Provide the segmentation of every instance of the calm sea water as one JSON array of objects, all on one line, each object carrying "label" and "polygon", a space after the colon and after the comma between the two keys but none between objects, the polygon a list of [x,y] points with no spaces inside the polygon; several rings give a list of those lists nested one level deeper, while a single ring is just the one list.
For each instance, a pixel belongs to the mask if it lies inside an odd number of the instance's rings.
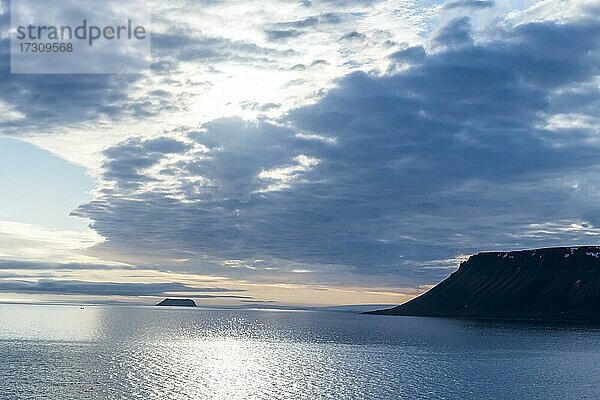
[{"label": "calm sea water", "polygon": [[92,307],[0,305],[0,399],[11,399],[308,399],[600,399],[600,330],[596,328],[543,326],[430,318],[373,316],[341,313],[303,312],[235,311],[138,307]]}]

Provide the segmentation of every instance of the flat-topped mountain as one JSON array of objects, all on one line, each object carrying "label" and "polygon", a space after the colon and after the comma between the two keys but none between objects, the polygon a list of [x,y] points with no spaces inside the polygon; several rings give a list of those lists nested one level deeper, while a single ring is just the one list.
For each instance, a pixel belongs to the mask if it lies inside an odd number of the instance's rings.
[{"label": "flat-topped mountain", "polygon": [[459,269],[429,291],[408,302],[390,309],[371,312],[369,314],[508,319],[522,319],[548,321],[579,321],[600,322],[600,247],[596,246],[548,248],[522,251],[480,253],[471,257],[460,265]]},{"label": "flat-topped mountain", "polygon": [[169,306],[188,307],[197,307],[196,303],[191,299],[179,299],[167,298],[156,305],[159,306]]}]

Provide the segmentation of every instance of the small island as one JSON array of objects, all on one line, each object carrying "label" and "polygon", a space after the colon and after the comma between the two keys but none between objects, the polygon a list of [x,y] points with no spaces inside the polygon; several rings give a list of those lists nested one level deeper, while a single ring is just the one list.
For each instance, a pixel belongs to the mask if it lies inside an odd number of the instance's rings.
[{"label": "small island", "polygon": [[167,306],[186,307],[197,307],[196,303],[191,299],[182,299],[166,298],[156,305],[159,306]]},{"label": "small island", "polygon": [[465,318],[480,319],[499,319],[545,321],[577,321],[589,323],[600,323],[600,246],[578,246],[504,252],[487,252],[474,255],[460,265],[459,269],[429,291],[410,301],[390,309],[369,312],[368,314]]}]

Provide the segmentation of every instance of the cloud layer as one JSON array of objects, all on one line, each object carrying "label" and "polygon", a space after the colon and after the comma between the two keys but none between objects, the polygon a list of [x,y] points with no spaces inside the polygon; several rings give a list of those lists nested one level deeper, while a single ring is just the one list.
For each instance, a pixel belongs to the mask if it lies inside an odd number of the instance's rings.
[{"label": "cloud layer", "polygon": [[[108,259],[171,271],[197,272],[252,282],[295,283],[372,287],[416,287],[441,281],[464,255],[484,250],[590,243],[600,234],[599,157],[600,12],[592,2],[581,0],[563,10],[559,1],[541,1],[526,10],[505,10],[494,1],[452,1],[442,5],[407,1],[397,5],[382,1],[268,2],[240,8],[226,2],[185,3],[186,13],[165,6],[157,16],[153,40],[155,61],[151,73],[129,76],[12,76],[0,82],[0,110],[7,132],[22,135],[77,126],[78,142],[104,143],[94,147],[98,185],[93,200],[72,213],[92,220],[92,227],[104,240],[86,252],[94,260]],[[72,282],[62,289],[73,293],[123,291],[118,287],[84,287]],[[14,290],[49,293],[53,286],[10,282]],[[8,40],[0,40],[0,74],[8,77],[6,55]],[[133,292],[163,294],[165,289],[145,286],[122,289]],[[111,138],[99,136],[95,125],[109,127]],[[62,152],[59,140],[49,146]],[[90,132],[80,127],[89,122]]]},{"label": "cloud layer", "polygon": [[[198,298],[232,298],[247,299],[252,298],[247,296],[229,295],[225,293],[232,292],[228,289],[216,288],[195,288],[178,283],[132,283],[98,282],[64,280],[42,279],[35,282],[19,280],[9,280],[5,279],[0,282],[0,292],[35,294],[76,295],[115,296],[164,296],[175,293],[191,295]],[[206,293],[218,293],[216,294],[204,294]]]},{"label": "cloud layer", "polygon": [[201,129],[174,132],[157,139],[134,138],[106,150],[103,178],[105,185],[96,201],[81,207],[76,214],[91,218],[97,231],[110,239],[105,249],[123,254],[132,246],[141,259],[152,258],[158,245],[162,262],[184,258],[192,261],[183,267],[223,271],[240,261],[229,273],[247,278],[269,276],[273,279],[339,283],[345,277],[398,285],[431,283],[440,279],[457,256],[483,250],[587,242],[599,233],[598,201],[591,195],[597,187],[596,173],[600,164],[597,141],[599,52],[600,25],[598,19],[586,18],[563,23],[549,21],[497,26],[491,36],[478,36],[467,17],[455,18],[433,33],[426,45],[393,52],[388,74],[350,73],[315,104],[295,109],[277,122],[248,122],[237,118],[221,119],[203,124]]}]

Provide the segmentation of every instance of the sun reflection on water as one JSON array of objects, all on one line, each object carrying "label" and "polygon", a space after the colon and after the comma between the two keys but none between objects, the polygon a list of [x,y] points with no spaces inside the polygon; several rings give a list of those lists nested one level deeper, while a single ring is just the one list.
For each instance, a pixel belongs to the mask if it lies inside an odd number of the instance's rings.
[{"label": "sun reflection on water", "polygon": [[[592,329],[564,329],[498,325],[441,319],[389,318],[338,313],[273,313],[256,311],[159,309],[147,307],[84,307],[0,305],[0,354],[4,364],[0,371],[0,399],[82,400],[145,399],[157,400],[206,399],[338,399],[495,398],[494,394],[507,393],[513,398],[553,398],[545,395],[565,392],[563,397],[594,398],[600,366],[600,353],[597,348],[600,331]],[[555,372],[566,368],[571,372],[567,375]]]}]

